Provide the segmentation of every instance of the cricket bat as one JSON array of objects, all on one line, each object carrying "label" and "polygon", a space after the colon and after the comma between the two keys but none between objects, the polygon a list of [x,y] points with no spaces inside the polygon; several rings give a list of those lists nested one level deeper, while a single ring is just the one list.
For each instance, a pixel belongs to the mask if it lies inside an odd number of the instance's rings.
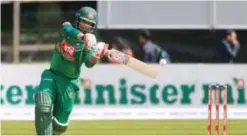
[{"label": "cricket bat", "polygon": [[111,50],[106,49],[106,54],[111,58],[110,61],[112,61],[116,63],[125,65],[130,68],[134,70],[143,74],[152,78],[156,78],[156,77],[158,74],[158,70],[157,68],[153,66],[143,62],[126,54],[115,49],[109,49]]}]

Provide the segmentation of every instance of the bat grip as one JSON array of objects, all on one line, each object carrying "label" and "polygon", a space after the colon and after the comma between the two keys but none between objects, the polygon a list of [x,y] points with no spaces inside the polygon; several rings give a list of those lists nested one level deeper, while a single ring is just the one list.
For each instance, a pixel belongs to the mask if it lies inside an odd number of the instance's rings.
[{"label": "bat grip", "polygon": [[106,49],[105,51],[105,55],[109,56],[107,57],[110,62],[115,64],[119,64],[121,63],[116,60],[112,58],[111,53],[112,50]]}]

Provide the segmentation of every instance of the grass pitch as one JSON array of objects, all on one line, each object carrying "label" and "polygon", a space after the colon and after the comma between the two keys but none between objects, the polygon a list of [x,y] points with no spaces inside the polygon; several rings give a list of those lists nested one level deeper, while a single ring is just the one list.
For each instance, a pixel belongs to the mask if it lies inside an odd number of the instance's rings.
[{"label": "grass pitch", "polygon": [[[107,121],[71,121],[68,129],[65,135],[106,135],[207,135],[207,120],[119,120]],[[2,135],[35,135],[34,125],[34,121],[1,121],[1,131]],[[247,135],[247,120],[228,120],[228,135]],[[223,123],[221,120],[221,135],[223,130],[222,123]],[[212,130],[214,130],[214,126],[213,124]]]}]

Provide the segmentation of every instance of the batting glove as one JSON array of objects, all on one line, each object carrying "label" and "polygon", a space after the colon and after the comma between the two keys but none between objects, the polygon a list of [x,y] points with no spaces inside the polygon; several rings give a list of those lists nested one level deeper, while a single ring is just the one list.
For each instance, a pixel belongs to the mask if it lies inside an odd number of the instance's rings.
[{"label": "batting glove", "polygon": [[94,34],[88,33],[87,32],[84,36],[84,40],[86,49],[91,50],[93,50],[97,44],[97,40]]},{"label": "batting glove", "polygon": [[93,52],[94,50],[94,56],[99,56],[97,57],[101,58],[105,55],[108,50],[109,45],[103,42],[99,42],[96,44],[97,45],[92,48]]}]

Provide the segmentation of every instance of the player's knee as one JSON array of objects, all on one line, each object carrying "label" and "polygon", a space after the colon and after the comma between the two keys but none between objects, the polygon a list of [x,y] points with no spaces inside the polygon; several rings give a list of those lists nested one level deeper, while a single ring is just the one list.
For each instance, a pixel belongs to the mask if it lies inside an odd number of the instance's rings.
[{"label": "player's knee", "polygon": [[53,134],[56,135],[60,135],[66,131],[68,126],[68,123],[61,123],[55,118],[53,118]]},{"label": "player's knee", "polygon": [[52,100],[50,96],[47,92],[37,92],[35,95],[35,112],[50,113],[52,113]]}]

